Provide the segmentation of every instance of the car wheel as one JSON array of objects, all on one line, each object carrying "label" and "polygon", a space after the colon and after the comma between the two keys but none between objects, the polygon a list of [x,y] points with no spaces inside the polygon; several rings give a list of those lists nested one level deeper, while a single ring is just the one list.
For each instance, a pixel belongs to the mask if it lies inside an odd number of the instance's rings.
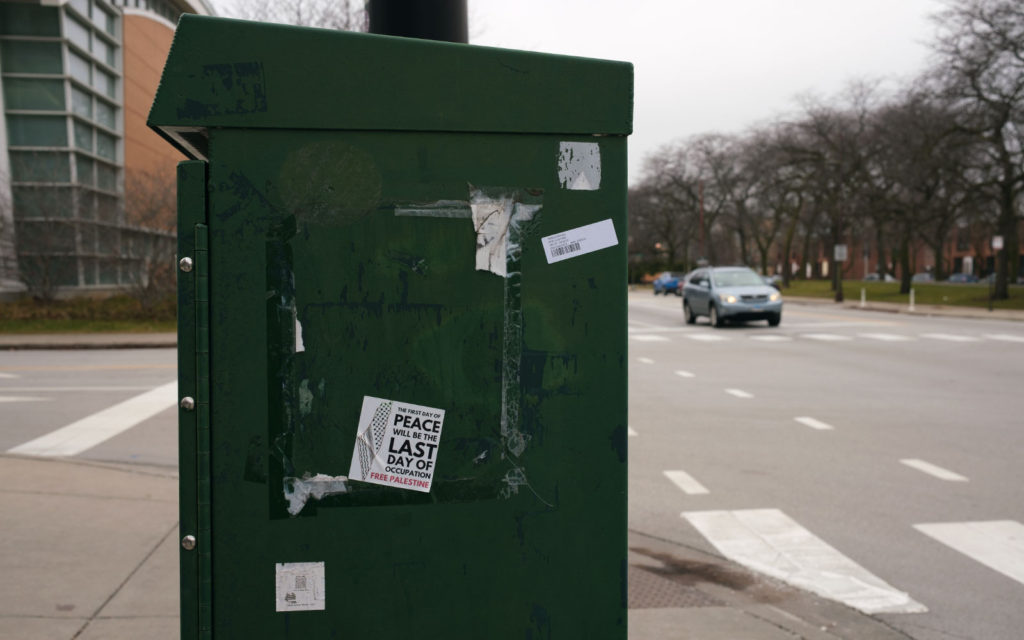
[{"label": "car wheel", "polygon": [[688,302],[684,298],[683,305],[683,314],[686,324],[694,324],[696,319]]},{"label": "car wheel", "polygon": [[713,303],[709,309],[709,320],[712,326],[718,328],[722,327],[724,323],[717,310],[717,308]]},{"label": "car wheel", "polygon": [[655,296],[658,295],[659,292],[657,288],[655,287],[653,290],[653,292]]},{"label": "car wheel", "polygon": [[776,327],[780,325],[781,319],[781,313],[776,313],[768,318],[768,327]]}]

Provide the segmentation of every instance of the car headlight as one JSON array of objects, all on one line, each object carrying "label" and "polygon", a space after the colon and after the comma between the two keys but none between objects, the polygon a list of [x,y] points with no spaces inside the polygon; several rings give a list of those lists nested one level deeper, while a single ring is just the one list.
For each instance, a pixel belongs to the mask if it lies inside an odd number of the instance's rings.
[{"label": "car headlight", "polygon": [[781,295],[779,292],[775,292],[771,294],[770,293],[769,300],[773,302],[777,301],[781,299]]},{"label": "car headlight", "polygon": [[722,302],[731,304],[737,302],[737,298],[735,295],[723,294],[719,294],[719,297]]}]

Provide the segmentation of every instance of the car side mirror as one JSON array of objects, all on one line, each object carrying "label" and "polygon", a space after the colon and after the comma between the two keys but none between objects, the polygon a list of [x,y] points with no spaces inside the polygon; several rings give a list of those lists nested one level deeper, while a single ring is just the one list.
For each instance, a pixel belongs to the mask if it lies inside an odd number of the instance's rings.
[{"label": "car side mirror", "polygon": [[703,288],[707,288],[709,285],[709,281],[706,279],[702,279],[697,282],[698,286],[702,287]]}]

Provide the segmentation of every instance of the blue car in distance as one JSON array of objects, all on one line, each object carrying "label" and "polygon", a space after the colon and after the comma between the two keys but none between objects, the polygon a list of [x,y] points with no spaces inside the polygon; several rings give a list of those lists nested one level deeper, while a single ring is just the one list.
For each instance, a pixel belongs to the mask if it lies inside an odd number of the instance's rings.
[{"label": "blue car in distance", "polygon": [[780,325],[783,305],[781,293],[765,283],[761,276],[747,267],[709,267],[696,270],[687,277],[683,287],[683,313],[686,324],[693,324],[698,316],[707,316],[713,327],[720,327],[729,321],[767,320],[769,326],[774,327]]},{"label": "blue car in distance", "polygon": [[680,279],[684,277],[683,273],[665,271],[658,275],[653,282],[654,295],[674,293],[677,295],[681,295]]}]

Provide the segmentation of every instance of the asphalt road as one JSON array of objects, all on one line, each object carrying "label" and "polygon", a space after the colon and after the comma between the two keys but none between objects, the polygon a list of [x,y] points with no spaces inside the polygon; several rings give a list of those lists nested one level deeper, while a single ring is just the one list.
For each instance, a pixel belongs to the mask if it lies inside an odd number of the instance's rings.
[{"label": "asphalt road", "polygon": [[630,529],[734,557],[841,597],[864,586],[860,573],[843,583],[837,576],[846,570],[833,551],[890,588],[861,588],[882,599],[867,607],[902,611],[874,614],[914,638],[933,640],[956,638],[1020,638],[1024,620],[1024,508],[1024,429],[1020,384],[1024,377],[1024,325],[1018,323],[921,317],[789,304],[780,327],[770,330],[763,322],[714,330],[701,318],[694,327],[683,324],[678,297],[654,297],[648,292],[630,294],[630,400],[631,444]]},{"label": "asphalt road", "polygon": [[[1024,474],[1020,382],[1024,377],[1024,323],[920,317],[789,304],[780,327],[769,330],[763,323],[714,330],[702,319],[696,326],[683,325],[679,298],[630,293],[630,530],[635,534],[729,558],[773,577],[865,610],[911,637],[926,640],[958,638],[1020,638],[1024,612]],[[91,461],[176,466],[175,351],[174,350],[0,351],[0,451],[44,453]]]}]

